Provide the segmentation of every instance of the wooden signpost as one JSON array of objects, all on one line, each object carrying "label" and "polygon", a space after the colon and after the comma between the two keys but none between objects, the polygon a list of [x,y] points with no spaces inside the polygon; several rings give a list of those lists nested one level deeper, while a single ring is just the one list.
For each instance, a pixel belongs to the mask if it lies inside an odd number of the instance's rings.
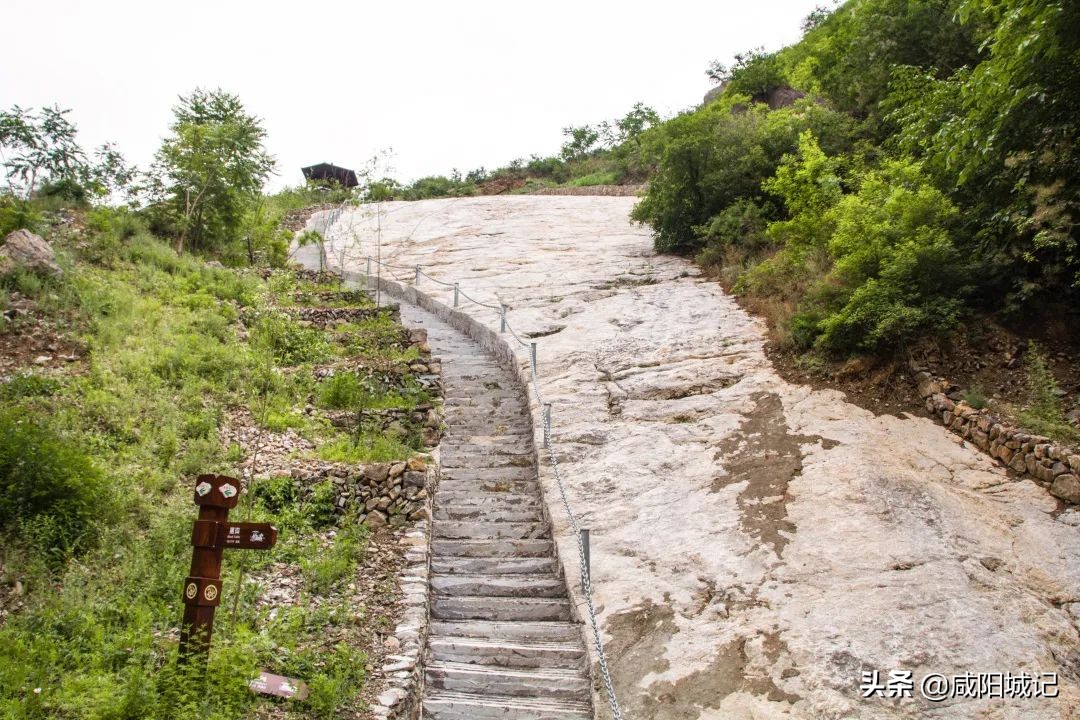
[{"label": "wooden signpost", "polygon": [[193,554],[189,575],[184,582],[183,599],[185,609],[180,638],[180,657],[184,662],[197,655],[205,659],[209,651],[215,611],[221,600],[221,566],[224,550],[228,548],[265,550],[273,547],[277,539],[277,529],[268,523],[228,523],[228,511],[236,506],[241,486],[240,481],[232,477],[217,475],[200,475],[196,480],[194,503],[199,506],[199,515],[193,526],[192,536]]}]

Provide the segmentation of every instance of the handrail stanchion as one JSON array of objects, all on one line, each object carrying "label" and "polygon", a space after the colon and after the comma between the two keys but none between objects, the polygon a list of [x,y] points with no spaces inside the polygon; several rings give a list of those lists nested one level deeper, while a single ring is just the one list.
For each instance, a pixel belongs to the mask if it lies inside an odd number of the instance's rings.
[{"label": "handrail stanchion", "polygon": [[453,286],[454,291],[453,298],[453,306],[458,308],[459,304],[459,283],[455,282]]},{"label": "handrail stanchion", "polygon": [[415,274],[414,287],[418,287],[420,283],[421,271],[421,267],[419,264],[415,266]]},{"label": "handrail stanchion", "polygon": [[584,560],[584,571],[586,578],[591,579],[590,556],[590,530],[587,528],[580,528],[580,534],[582,553]]},{"label": "handrail stanchion", "polygon": [[544,404],[543,417],[544,433],[544,445],[545,449],[550,448],[551,413],[552,407],[552,403],[546,401]]},{"label": "handrail stanchion", "polygon": [[500,325],[500,333],[505,333],[507,324],[506,319],[506,305],[501,304],[500,307],[501,322]]}]

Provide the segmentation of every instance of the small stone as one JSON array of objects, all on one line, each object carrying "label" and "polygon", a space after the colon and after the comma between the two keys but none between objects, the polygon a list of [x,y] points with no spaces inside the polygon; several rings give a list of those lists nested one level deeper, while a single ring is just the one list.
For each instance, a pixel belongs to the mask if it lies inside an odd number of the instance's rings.
[{"label": "small stone", "polygon": [[373,510],[368,515],[366,521],[370,527],[379,527],[387,524],[387,516],[378,510]]},{"label": "small stone", "polygon": [[389,471],[389,478],[395,478],[400,477],[404,472],[407,466],[407,464],[403,462],[399,462],[391,465]]},{"label": "small stone", "polygon": [[1054,477],[1055,477],[1069,473],[1069,468],[1063,463],[1059,461],[1054,463],[1051,468],[1051,471]]},{"label": "small stone", "polygon": [[404,475],[404,482],[406,486],[423,487],[426,483],[426,474],[422,472],[408,471]]},{"label": "small stone", "polygon": [[392,707],[402,700],[406,695],[405,691],[399,688],[392,688],[380,694],[377,698],[378,703],[386,707]]},{"label": "small stone", "polygon": [[1070,474],[1063,474],[1054,479],[1050,489],[1051,494],[1065,501],[1076,504],[1080,503],[1080,480],[1076,475]]},{"label": "small stone", "polygon": [[48,363],[48,362],[52,360],[52,356],[46,355],[36,356],[33,362],[38,365],[44,365]]},{"label": "small stone", "polygon": [[408,459],[407,466],[410,471],[419,472],[426,471],[427,467],[426,463],[421,459],[417,457]]}]

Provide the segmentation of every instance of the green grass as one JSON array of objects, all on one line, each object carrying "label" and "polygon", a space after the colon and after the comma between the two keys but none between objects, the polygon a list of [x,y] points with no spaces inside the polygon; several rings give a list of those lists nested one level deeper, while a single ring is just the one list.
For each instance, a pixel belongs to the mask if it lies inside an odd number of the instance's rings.
[{"label": "green grass", "polygon": [[310,545],[300,561],[306,586],[309,592],[316,594],[327,594],[341,583],[355,575],[357,565],[366,548],[368,533],[367,527],[362,525],[347,524],[338,531],[329,547],[323,547],[317,540]]},{"label": "green grass", "polygon": [[980,410],[986,408],[989,402],[982,390],[978,386],[974,386],[963,393],[963,398],[966,403],[976,410]]},{"label": "green grass", "polygon": [[[231,609],[239,575],[277,562],[304,563],[305,593],[318,595],[342,586],[363,556],[365,529],[345,527],[326,551],[315,553],[309,538],[335,520],[332,485],[301,492],[288,478],[257,482],[233,514],[238,519],[275,522],[282,531],[278,546],[268,553],[229,554],[209,671],[214,681],[205,686],[176,664],[176,630],[182,611],[178,593],[190,559],[192,476],[205,472],[237,473],[242,453],[221,443],[217,432],[230,408],[247,407],[260,425],[275,430],[294,428],[318,443],[329,433],[320,455],[358,459],[401,459],[415,452],[406,443],[366,434],[356,446],[302,410],[318,390],[311,365],[343,359],[354,345],[401,359],[407,355],[387,318],[361,328],[355,342],[339,342],[332,334],[303,326],[271,307],[298,291],[327,289],[281,272],[262,280],[257,274],[212,268],[153,239],[137,219],[116,211],[94,211],[79,250],[60,252],[68,272],[58,281],[17,273],[0,278],[0,305],[16,291],[35,299],[37,310],[86,352],[66,373],[23,372],[0,383],[4,411],[0,474],[8,504],[0,509],[0,583],[21,582],[27,607],[9,616],[0,630],[0,718],[236,718],[265,703],[246,688],[258,668],[306,679],[313,697],[297,709],[305,716],[330,717],[363,686],[365,657],[356,651],[322,643],[327,634],[358,631],[356,613],[327,597],[318,612],[284,607],[274,620],[254,603],[257,587],[243,586],[234,618]],[[409,406],[399,390],[374,397],[377,406]],[[25,319],[17,318],[0,332],[18,331]],[[25,471],[32,457],[39,471]]]},{"label": "green grass", "polygon": [[358,438],[351,435],[342,435],[321,445],[315,453],[318,458],[325,461],[346,463],[385,462],[415,455],[416,449],[384,435],[364,431]]},{"label": "green grass", "polygon": [[618,173],[611,171],[599,171],[575,178],[566,183],[569,187],[584,187],[600,185],[612,185],[617,183],[618,179]]}]

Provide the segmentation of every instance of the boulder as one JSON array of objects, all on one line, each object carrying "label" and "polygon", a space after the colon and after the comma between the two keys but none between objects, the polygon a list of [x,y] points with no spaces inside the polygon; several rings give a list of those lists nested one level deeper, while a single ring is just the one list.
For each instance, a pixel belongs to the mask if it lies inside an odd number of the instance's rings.
[{"label": "boulder", "polygon": [[1075,474],[1064,474],[1055,478],[1051,486],[1050,491],[1054,496],[1071,503],[1080,504],[1080,481]]},{"label": "boulder", "polygon": [[55,254],[49,244],[41,237],[25,229],[19,229],[8,234],[0,247],[0,273],[6,273],[16,268],[20,267],[39,274],[59,277],[64,273],[56,262]]},{"label": "boulder", "polygon": [[781,86],[769,90],[766,100],[770,108],[774,110],[790,106],[807,95],[803,92],[786,86]]},{"label": "boulder", "polygon": [[706,105],[721,97],[729,83],[728,81],[724,81],[711,89],[706,93],[703,99],[703,104]]}]

